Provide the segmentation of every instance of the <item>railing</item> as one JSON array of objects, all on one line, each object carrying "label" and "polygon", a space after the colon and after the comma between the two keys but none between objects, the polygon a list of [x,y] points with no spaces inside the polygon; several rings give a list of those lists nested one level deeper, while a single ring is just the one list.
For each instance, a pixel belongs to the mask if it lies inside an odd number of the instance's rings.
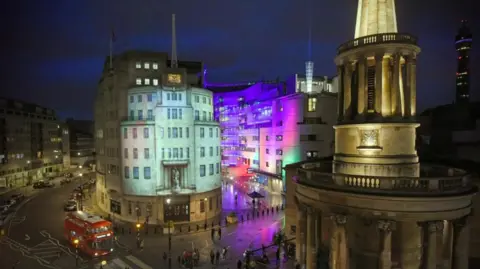
[{"label": "railing", "polygon": [[341,45],[337,49],[337,54],[340,54],[352,49],[363,46],[376,44],[389,43],[399,43],[417,45],[417,38],[409,34],[395,33],[384,33],[382,34],[378,34],[361,37],[347,42]]},{"label": "railing", "polygon": [[124,116],[126,117],[122,117],[122,121],[153,121],[155,120],[155,116],[141,116],[143,117],[135,116]]},{"label": "railing", "polygon": [[470,176],[463,173],[454,173],[450,175],[446,174],[436,177],[392,177],[370,176],[347,175],[322,171],[321,167],[315,167],[298,168],[298,175],[295,180],[300,184],[310,186],[316,188],[346,191],[352,192],[389,195],[396,196],[438,196],[466,192],[475,188]]}]

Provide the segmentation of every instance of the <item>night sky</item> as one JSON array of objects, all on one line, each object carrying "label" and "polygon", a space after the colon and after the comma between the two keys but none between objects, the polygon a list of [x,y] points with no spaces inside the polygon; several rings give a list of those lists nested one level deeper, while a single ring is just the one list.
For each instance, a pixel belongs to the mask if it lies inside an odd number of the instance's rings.
[{"label": "night sky", "polygon": [[[110,27],[114,26],[117,39],[115,46],[116,52],[132,49],[171,51],[171,14],[176,12],[178,52],[179,60],[203,60],[208,69],[208,82],[236,82],[253,80],[283,78],[294,73],[304,73],[304,63],[308,57],[308,28],[310,17],[312,22],[312,59],[315,63],[315,75],[334,75],[336,70],[333,60],[337,46],[353,38],[357,0],[125,0],[18,0],[7,7],[2,7],[2,55],[3,77],[1,95],[35,103],[56,109],[61,117],[74,117],[80,119],[92,119],[94,98],[104,59],[108,54]],[[417,73],[418,105],[420,111],[428,107],[452,102],[454,98],[456,59],[454,40],[461,19],[469,19],[474,37],[473,53],[471,57],[472,73],[472,98],[480,100],[480,82],[475,78],[480,78],[480,46],[476,46],[476,39],[480,40],[480,17],[474,18],[474,0],[396,0],[399,31],[413,34],[419,37],[422,51],[418,61]]]}]

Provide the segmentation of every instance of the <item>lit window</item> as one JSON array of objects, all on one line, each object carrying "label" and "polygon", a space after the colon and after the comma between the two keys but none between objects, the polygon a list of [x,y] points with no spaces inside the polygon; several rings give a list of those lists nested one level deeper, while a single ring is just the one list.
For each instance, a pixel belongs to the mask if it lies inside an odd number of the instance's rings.
[{"label": "lit window", "polygon": [[136,62],[136,69],[140,69],[141,67],[141,62]]},{"label": "lit window", "polygon": [[147,94],[147,101],[150,102],[153,100],[152,94]]},{"label": "lit window", "polygon": [[146,85],[150,85],[150,79],[149,78],[145,78],[144,80],[144,84]]},{"label": "lit window", "polygon": [[153,85],[156,86],[158,85],[158,79],[153,79]]},{"label": "lit window", "polygon": [[316,111],[316,106],[317,98],[313,97],[309,98],[308,99],[308,112],[312,112]]},{"label": "lit window", "polygon": [[144,167],[144,179],[151,179],[151,171],[150,167]]},{"label": "lit window", "polygon": [[144,68],[147,69],[151,68],[150,67],[150,63],[146,62],[144,64]]},{"label": "lit window", "polygon": [[159,69],[158,68],[158,63],[152,63],[152,68],[155,70]]},{"label": "lit window", "polygon": [[142,80],[139,78],[137,78],[136,81],[136,85],[141,85],[142,84]]},{"label": "lit window", "polygon": [[133,178],[135,179],[139,179],[139,168],[137,167],[133,167]]}]

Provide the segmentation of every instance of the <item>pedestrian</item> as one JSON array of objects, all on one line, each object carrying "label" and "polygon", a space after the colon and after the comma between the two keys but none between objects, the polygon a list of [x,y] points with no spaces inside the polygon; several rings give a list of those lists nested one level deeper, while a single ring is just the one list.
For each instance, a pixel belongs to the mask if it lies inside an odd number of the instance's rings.
[{"label": "pedestrian", "polygon": [[165,263],[167,259],[167,254],[165,251],[163,254],[163,259]]},{"label": "pedestrian", "polygon": [[177,260],[179,265],[181,265],[181,257],[182,256],[178,255]]},{"label": "pedestrian", "polygon": [[219,240],[221,240],[222,236],[222,231],[221,227],[219,227],[218,232]]},{"label": "pedestrian", "polygon": [[213,250],[213,248],[210,252],[211,263],[213,266],[215,258],[215,254]]},{"label": "pedestrian", "polygon": [[301,269],[301,265],[300,264],[298,261],[298,259],[295,263],[295,269]]},{"label": "pedestrian", "polygon": [[276,259],[277,265],[279,263],[280,259],[280,248],[278,248],[276,252]]},{"label": "pedestrian", "polygon": [[216,256],[215,254],[216,258],[216,264],[218,265],[219,264],[220,256],[220,252],[218,249],[216,252]]},{"label": "pedestrian", "polygon": [[144,247],[144,239],[141,239],[140,246],[140,250],[143,251]]},{"label": "pedestrian", "polygon": [[214,240],[215,230],[215,228],[212,228],[211,231],[211,236],[212,242]]},{"label": "pedestrian", "polygon": [[242,267],[242,261],[239,259],[237,262],[237,269],[241,269]]}]

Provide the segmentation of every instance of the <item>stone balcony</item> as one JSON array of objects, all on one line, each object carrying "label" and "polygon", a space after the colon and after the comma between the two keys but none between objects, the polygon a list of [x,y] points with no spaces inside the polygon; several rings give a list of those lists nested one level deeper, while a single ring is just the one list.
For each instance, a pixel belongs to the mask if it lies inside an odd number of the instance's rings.
[{"label": "stone balcony", "polygon": [[332,163],[327,161],[303,162],[297,170],[297,174],[293,179],[299,184],[313,188],[354,193],[361,194],[408,197],[417,196],[430,196],[428,197],[459,195],[477,190],[470,175],[464,171],[459,169],[444,166],[425,164],[420,164],[420,177],[387,177],[373,176],[351,175],[332,173]]},{"label": "stone balcony", "polygon": [[417,45],[417,38],[409,34],[401,33],[381,33],[383,34],[378,34],[366,36],[361,37],[344,43],[337,48],[337,56],[347,51],[361,47],[371,45],[391,43],[401,43],[406,44]]}]

